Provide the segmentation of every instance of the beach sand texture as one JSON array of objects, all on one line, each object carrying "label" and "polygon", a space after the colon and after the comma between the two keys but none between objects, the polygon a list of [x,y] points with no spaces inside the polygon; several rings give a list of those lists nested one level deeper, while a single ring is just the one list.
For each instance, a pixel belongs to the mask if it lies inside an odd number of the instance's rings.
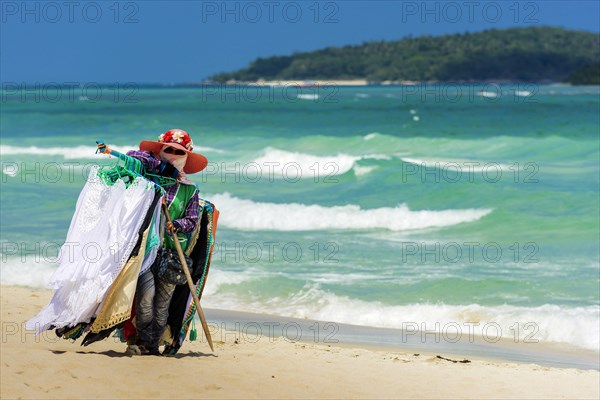
[{"label": "beach sand texture", "polygon": [[[455,363],[437,358],[437,354],[415,354],[394,349],[377,351],[345,346],[338,346],[247,336],[240,338],[234,334],[220,335],[226,339],[215,343],[215,355],[211,353],[205,341],[185,342],[177,358],[125,356],[125,345],[112,338],[84,347],[56,337],[53,332],[47,332],[36,338],[33,333],[23,331],[23,324],[40,310],[51,299],[52,291],[37,291],[25,288],[3,286],[1,290],[1,315],[2,333],[0,397],[4,399],[21,398],[263,398],[409,398],[413,399],[452,398],[461,399],[550,398],[597,399],[600,395],[600,376],[598,371],[541,367],[533,364],[520,364],[486,360],[474,360],[470,363]],[[455,356],[446,356],[451,359],[461,359]]]}]

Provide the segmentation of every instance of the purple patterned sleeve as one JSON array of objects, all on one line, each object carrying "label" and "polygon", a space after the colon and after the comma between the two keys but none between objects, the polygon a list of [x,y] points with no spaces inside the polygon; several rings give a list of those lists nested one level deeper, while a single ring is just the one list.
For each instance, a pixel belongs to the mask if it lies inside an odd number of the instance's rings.
[{"label": "purple patterned sleeve", "polygon": [[192,232],[195,228],[198,222],[199,218],[198,207],[199,209],[199,203],[198,190],[196,190],[187,205],[185,213],[183,217],[173,221],[178,228],[179,232],[187,233]]},{"label": "purple patterned sleeve", "polygon": [[133,150],[126,153],[127,156],[133,157],[141,161],[144,166],[148,169],[152,170],[156,170],[161,163],[161,160],[157,159],[153,157],[151,152],[141,150],[137,151]]}]

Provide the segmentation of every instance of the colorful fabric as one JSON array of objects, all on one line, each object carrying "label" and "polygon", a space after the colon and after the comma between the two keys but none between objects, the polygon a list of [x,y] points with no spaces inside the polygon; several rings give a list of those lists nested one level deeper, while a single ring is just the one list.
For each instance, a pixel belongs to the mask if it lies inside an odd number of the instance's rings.
[{"label": "colorful fabric", "polygon": [[[207,257],[203,260],[202,271],[195,287],[196,296],[200,299],[205,286],[211,259],[215,239],[216,229],[216,222],[218,218],[218,211],[215,210],[212,204],[206,204],[206,210],[208,217],[208,236],[205,244]],[[179,332],[179,336],[177,339],[178,348],[182,345],[190,325],[196,313],[196,304],[194,303],[192,294],[190,292],[187,303],[187,310],[184,316],[182,327]]]},{"label": "colorful fabric", "polygon": [[[201,298],[207,278],[210,266],[211,255],[216,237],[217,222],[219,213],[212,203],[204,200],[200,200],[201,207],[199,211],[201,218],[198,225],[192,234],[189,247],[186,252],[193,260],[193,264],[190,269],[198,297]],[[190,324],[195,314],[195,306],[188,285],[181,285],[176,287],[170,302],[168,319],[165,334],[168,345],[168,353],[174,354],[178,351],[186,337]],[[95,334],[88,334],[82,344],[87,345],[96,341],[106,339],[118,325]],[[126,321],[125,326],[130,323]]]},{"label": "colorful fabric", "polygon": [[60,251],[60,265],[52,277],[50,284],[56,289],[51,302],[36,316],[27,322],[26,327],[39,333],[48,329],[74,326],[79,323],[89,323],[97,314],[100,305],[109,289],[137,246],[140,235],[140,228],[155,196],[155,185],[142,178],[137,178],[127,188],[123,181],[119,179],[111,186],[98,176],[98,169],[95,167],[90,170],[90,175],[78,199],[76,209],[65,242]]},{"label": "colorful fabric", "polygon": [[[97,316],[90,327],[90,331],[96,333],[114,326],[120,323],[128,320],[131,316],[133,301],[135,294],[137,281],[144,256],[142,251],[139,251],[137,255],[130,257],[111,286],[101,305]],[[141,243],[141,248],[145,248],[149,231],[148,227],[143,235]]]},{"label": "colorful fabric", "polygon": [[[189,269],[192,271],[192,278],[195,284],[195,292],[200,300],[206,283],[209,270],[214,243],[216,239],[216,232],[219,213],[212,203],[205,200],[201,200],[202,207],[201,220],[193,234],[190,243],[195,243],[189,252],[189,256],[194,260],[193,267]],[[187,285],[181,285],[176,288],[169,309],[169,317],[167,323],[170,329],[171,337],[167,352],[170,354],[175,354],[183,343],[187,334],[190,324],[193,319],[196,312],[196,307],[193,301],[193,298]]]},{"label": "colorful fabric", "polygon": [[[198,192],[195,186],[187,185],[180,185],[175,197],[168,207],[170,216],[179,230],[179,224],[175,221],[180,221],[182,216],[188,212],[187,208],[189,208],[191,203],[199,204],[199,202],[191,200],[198,197]],[[178,232],[177,234],[180,245],[183,251],[186,251],[188,245],[188,241],[191,232],[190,233]],[[166,234],[163,247],[171,249],[176,249],[175,245],[171,235]],[[200,213],[199,209],[197,208],[196,214]],[[198,223],[194,225],[197,227]]]},{"label": "colorful fabric", "polygon": [[[83,197],[87,198],[86,203],[91,211],[82,214],[94,217],[85,223],[92,227],[101,221],[110,226],[112,217],[122,225],[132,224],[127,230],[128,253],[119,254],[119,263],[112,262],[109,280],[104,279],[102,273],[89,274],[90,279],[103,282],[104,290],[90,291],[88,286],[82,286],[77,281],[61,286],[62,295],[57,297],[58,289],[53,300],[33,321],[33,329],[65,328],[57,330],[59,336],[66,331],[72,339],[88,332],[81,345],[86,345],[107,338],[114,330],[130,323],[139,276],[153,251],[158,248],[164,229],[163,218],[160,209],[163,198],[156,191],[153,183],[140,177],[134,179],[127,188],[119,178],[112,187],[99,178],[88,180],[108,190],[109,195],[84,195],[85,187],[78,201],[78,209]],[[179,182],[163,192],[171,213],[180,224],[188,240],[183,248],[193,261],[189,267],[198,297],[201,297],[206,282],[215,237],[218,212],[210,202],[199,199],[197,187]],[[168,306],[169,310],[167,333],[170,352],[177,352],[184,341],[196,310],[188,285],[181,285],[176,288]],[[95,299],[84,319],[79,314],[70,319],[64,318],[64,313],[59,314],[64,325],[56,323],[58,317],[48,322],[47,310],[60,310],[67,304],[85,307],[85,296]],[[128,152],[132,157],[139,156],[147,169],[157,162],[150,152]],[[118,229],[105,237],[92,230],[91,234],[96,241],[110,242],[114,232],[124,233]],[[131,197],[110,199],[112,191],[130,193]],[[120,209],[136,210],[136,214],[125,212]],[[115,215],[103,213],[112,209]],[[57,298],[63,303],[55,303]],[[78,218],[76,210],[74,221]],[[42,328],[41,319],[45,320]]]},{"label": "colorful fabric", "polygon": [[145,249],[144,254],[144,259],[140,271],[140,275],[150,268],[156,258],[162,240],[160,227],[165,224],[161,224],[161,212],[162,196],[161,196],[155,208]]}]

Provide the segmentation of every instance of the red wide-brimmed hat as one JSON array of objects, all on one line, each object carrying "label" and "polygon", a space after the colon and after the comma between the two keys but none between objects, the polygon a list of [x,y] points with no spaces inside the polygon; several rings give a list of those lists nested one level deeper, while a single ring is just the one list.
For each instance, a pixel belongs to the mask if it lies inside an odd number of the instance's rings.
[{"label": "red wide-brimmed hat", "polygon": [[142,141],[140,144],[140,150],[151,151],[156,156],[159,154],[161,149],[165,146],[170,146],[185,151],[187,154],[187,160],[183,171],[188,174],[196,173],[206,168],[208,161],[204,155],[192,152],[193,148],[193,143],[188,133],[180,129],[172,129],[158,136],[158,141]]}]

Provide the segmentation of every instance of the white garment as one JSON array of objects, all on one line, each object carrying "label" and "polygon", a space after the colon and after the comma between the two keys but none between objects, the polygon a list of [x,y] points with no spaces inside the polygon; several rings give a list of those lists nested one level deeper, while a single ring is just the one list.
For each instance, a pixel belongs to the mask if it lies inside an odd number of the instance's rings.
[{"label": "white garment", "polygon": [[154,197],[154,184],[142,178],[137,178],[127,189],[122,179],[109,186],[97,175],[97,166],[90,170],[89,178],[78,199],[76,209],[70,225],[66,240],[60,251],[59,266],[52,277],[50,283],[56,290],[50,303],[36,316],[27,322],[26,328],[35,330],[39,333],[52,327],[57,328],[74,325],[81,322],[88,322],[97,315],[98,306],[102,303],[105,294],[128,259],[139,237],[139,230]]},{"label": "white garment", "polygon": [[139,274],[140,276],[151,267],[155,260],[159,249],[161,244],[160,241],[161,229],[160,231],[161,221],[161,214],[162,196],[158,202],[154,211],[153,219],[151,224],[153,224],[152,228],[153,232],[150,232],[148,239],[149,241],[151,237],[159,239],[157,243],[152,247],[150,252],[144,257],[141,268]]}]

